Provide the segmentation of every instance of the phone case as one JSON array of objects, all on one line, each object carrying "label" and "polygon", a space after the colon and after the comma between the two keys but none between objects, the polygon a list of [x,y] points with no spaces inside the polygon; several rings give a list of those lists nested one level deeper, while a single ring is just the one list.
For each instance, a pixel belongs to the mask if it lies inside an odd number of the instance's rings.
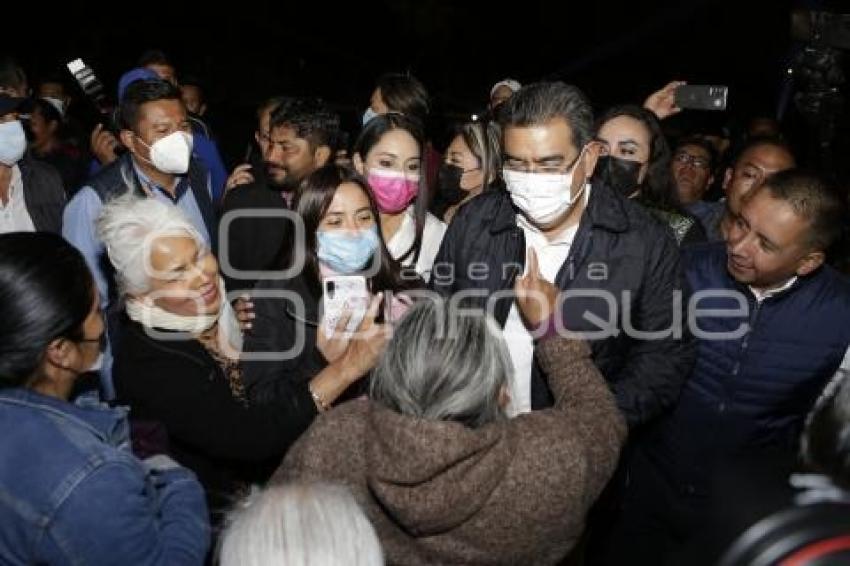
[{"label": "phone case", "polygon": [[370,297],[364,276],[330,276],[323,280],[323,327],[327,334],[334,329],[338,324],[343,312],[347,308],[351,313],[351,317],[345,331],[353,332],[361,323],[368,308]]},{"label": "phone case", "polygon": [[728,90],[727,86],[704,85],[684,85],[677,88],[675,92],[676,107],[686,109],[713,110],[717,111],[726,110]]}]

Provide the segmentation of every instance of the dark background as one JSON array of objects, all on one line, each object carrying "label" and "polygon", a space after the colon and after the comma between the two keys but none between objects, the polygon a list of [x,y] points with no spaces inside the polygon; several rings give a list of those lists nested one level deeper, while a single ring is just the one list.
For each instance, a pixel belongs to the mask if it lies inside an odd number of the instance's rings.
[{"label": "dark background", "polygon": [[674,77],[696,83],[724,84],[730,86],[729,111],[715,120],[755,114],[773,114],[792,48],[789,32],[790,0],[662,0],[622,2],[585,2],[525,0],[497,7],[493,2],[450,2],[442,0],[390,0],[336,4],[325,2],[265,2],[241,0],[216,4],[145,2],[81,3],[63,8],[17,3],[2,43],[23,64],[35,85],[40,76],[63,71],[65,61],[81,56],[113,91],[118,78],[148,48],[162,49],[174,60],[179,73],[197,75],[207,83],[211,119],[231,163],[237,156],[233,147],[243,143],[254,127],[253,107],[271,94],[319,95],[340,109],[347,129],[355,131],[377,76],[386,71],[410,71],[423,81],[434,99],[436,124],[482,110],[493,82],[509,76],[524,83],[544,78],[565,80],[583,88],[598,109],[619,102],[638,102]]}]

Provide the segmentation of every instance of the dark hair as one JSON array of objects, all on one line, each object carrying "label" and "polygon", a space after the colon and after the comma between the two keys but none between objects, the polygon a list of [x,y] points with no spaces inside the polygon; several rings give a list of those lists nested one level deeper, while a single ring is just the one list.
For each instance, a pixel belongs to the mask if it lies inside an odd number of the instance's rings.
[{"label": "dark hair", "polygon": [[687,145],[698,147],[702,149],[708,154],[709,164],[709,171],[713,173],[718,161],[718,153],[714,145],[703,137],[697,135],[693,135],[680,139],[675,147],[674,154]]},{"label": "dark hair", "polygon": [[817,251],[825,251],[841,236],[846,210],[846,204],[837,190],[826,184],[819,176],[797,169],[790,169],[772,174],[764,181],[763,189],[768,191],[772,197],[787,202],[797,215],[809,222],[808,246]]},{"label": "dark hair", "polygon": [[734,167],[744,154],[756,147],[765,146],[772,146],[786,152],[796,161],[794,152],[789,144],[781,138],[774,136],[756,136],[749,139],[744,143],[735,149],[731,162],[731,167]]},{"label": "dark hair", "polygon": [[[359,186],[367,197],[380,237],[380,258],[374,257],[372,265],[376,260],[380,262],[378,272],[371,278],[370,285],[373,294],[382,291],[400,291],[411,288],[411,280],[416,278],[403,277],[404,269],[388,252],[380,226],[378,207],[365,179],[350,168],[329,164],[318,169],[305,178],[296,195],[293,206],[304,223],[306,263],[304,273],[308,287],[316,298],[321,296],[321,288],[316,233],[339,187],[344,183],[353,183]],[[287,257],[282,265],[292,265],[291,257]],[[291,255],[295,250],[287,250]]]},{"label": "dark hair", "polygon": [[479,162],[484,178],[484,186],[485,190],[500,177],[502,165],[501,142],[501,132],[498,124],[492,121],[478,121],[461,123],[454,126],[450,140],[460,136]]},{"label": "dark hair", "polygon": [[18,89],[23,87],[27,81],[26,75],[22,67],[12,58],[8,56],[0,56],[0,88]]},{"label": "dark hair", "polygon": [[808,466],[819,472],[827,475],[838,485],[850,490],[850,381],[845,370],[839,370],[809,414],[803,436],[801,450],[803,458]]},{"label": "dark hair", "polygon": [[380,90],[381,97],[390,112],[400,113],[418,120],[424,125],[427,121],[430,110],[429,96],[424,86],[420,81],[410,74],[392,73],[386,73],[378,78],[376,82],[376,88]]},{"label": "dark hair", "polygon": [[42,98],[32,100],[32,113],[38,113],[47,123],[56,122],[57,124],[57,128],[55,134],[54,133],[56,139],[61,139],[63,136],[63,120],[62,116],[56,108],[48,101]]},{"label": "dark hair", "polygon": [[118,110],[119,126],[124,129],[134,130],[138,125],[139,111],[143,104],[161,100],[182,100],[179,89],[170,82],[160,79],[145,79],[132,82],[125,91]]},{"label": "dark hair", "polygon": [[422,240],[430,203],[430,193],[424,168],[425,136],[421,122],[406,115],[395,113],[389,113],[374,117],[364,126],[353,147],[353,153],[358,154],[365,164],[367,155],[386,133],[396,130],[403,130],[410,134],[420,147],[420,178],[419,189],[414,208],[415,235],[413,243],[409,249],[397,259],[402,262],[411,257],[413,265],[417,263],[421,249]]},{"label": "dark hair", "polygon": [[292,104],[293,98],[287,96],[277,95],[264,100],[257,108],[256,112],[258,123],[264,111],[269,110],[272,114],[283,105]]},{"label": "dark hair", "polygon": [[200,93],[200,98],[203,102],[206,99],[205,94],[205,83],[199,77],[192,75],[182,75],[180,78],[180,83],[181,87],[192,86],[196,87]]},{"label": "dark hair", "polygon": [[498,107],[496,114],[503,131],[509,126],[522,127],[541,125],[557,118],[564,118],[572,132],[572,142],[578,151],[592,140],[593,114],[589,101],[577,87],[560,82],[539,82],[524,86],[506,101]]},{"label": "dark hair", "polygon": [[32,111],[37,112],[48,122],[58,122],[61,126],[62,120],[62,116],[56,108],[49,102],[43,98],[37,98],[32,101]]},{"label": "dark hair", "polygon": [[38,367],[50,342],[57,338],[82,339],[82,324],[91,312],[96,292],[92,277],[80,252],[58,235],[42,232],[29,233],[8,233],[0,236],[0,388],[25,386]]},{"label": "dark hair", "polygon": [[287,103],[280,103],[272,112],[270,118],[270,129],[286,126],[293,128],[299,138],[307,139],[311,149],[326,145],[335,151],[337,145],[341,118],[322,101],[317,99],[297,99]]},{"label": "dark hair", "polygon": [[46,76],[38,83],[39,87],[40,87],[46,84],[56,84],[61,86],[65,96],[68,96],[70,93],[69,85],[64,76],[57,74],[51,74]]},{"label": "dark hair", "polygon": [[597,134],[606,123],[615,118],[625,116],[635,119],[644,125],[649,133],[650,146],[649,157],[647,164],[647,174],[641,188],[641,200],[652,206],[664,209],[680,211],[681,206],[671,183],[670,174],[670,166],[671,152],[658,120],[654,113],[636,105],[621,105],[609,108],[597,122],[596,129]]},{"label": "dark hair", "polygon": [[155,49],[145,51],[139,58],[137,65],[139,67],[146,67],[149,65],[159,65],[175,67],[175,66],[171,60],[163,51]]}]

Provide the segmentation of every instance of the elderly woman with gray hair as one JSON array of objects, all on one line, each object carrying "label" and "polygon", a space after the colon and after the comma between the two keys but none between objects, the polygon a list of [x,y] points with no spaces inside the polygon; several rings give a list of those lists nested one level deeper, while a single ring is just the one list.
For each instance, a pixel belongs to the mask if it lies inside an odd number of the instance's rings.
[{"label": "elderly woman with gray hair", "polygon": [[228,527],[223,535],[219,554],[220,566],[263,566],[274,565],[297,566],[383,566],[384,562],[380,544],[373,527],[348,490],[340,485],[320,484],[296,484],[272,486],[262,492],[257,490],[235,507],[229,516]]},{"label": "elderly woman with gray hair", "polygon": [[422,301],[401,322],[371,377],[371,399],[353,400],[320,417],[289,452],[274,481],[332,481],[348,486],[375,526],[389,564],[555,564],[567,554],[582,532],[586,513],[614,471],[626,432],[625,423],[601,374],[592,363],[588,346],[582,341],[553,336],[548,324],[557,293],[542,279],[529,286],[530,275],[519,279],[518,290],[542,290],[550,304],[518,297],[517,303],[530,325],[546,330],[535,351],[555,397],[555,407],[508,419],[504,411],[512,362],[498,326],[491,317],[460,311],[442,300]]},{"label": "elderly woman with gray hair", "polygon": [[[295,383],[271,405],[253,406],[245,398],[238,359],[241,352],[241,339],[233,313],[225,298],[217,263],[200,234],[178,209],[155,200],[129,197],[119,198],[106,205],[97,223],[98,235],[105,244],[126,304],[126,313],[115,353],[114,378],[119,402],[130,406],[134,432],[134,449],[139,453],[165,451],[197,474],[205,489],[215,524],[219,512],[231,504],[234,496],[252,482],[265,480],[291,444],[324,408],[317,399],[331,401],[370,369],[384,340],[378,332],[368,340],[352,340],[340,358],[306,383]],[[374,307],[363,324],[374,319]]]}]

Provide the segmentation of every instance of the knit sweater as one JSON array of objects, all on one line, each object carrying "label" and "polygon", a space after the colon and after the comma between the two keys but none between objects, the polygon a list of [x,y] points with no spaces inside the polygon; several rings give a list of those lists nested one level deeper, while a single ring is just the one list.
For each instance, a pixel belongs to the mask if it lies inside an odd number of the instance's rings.
[{"label": "knit sweater", "polygon": [[585,515],[613,473],[626,432],[625,422],[602,376],[591,361],[588,347],[582,342],[553,337],[539,344],[536,354],[556,400],[554,407],[472,429],[458,422],[429,420],[400,414],[365,398],[346,403],[319,417],[305,435],[292,448],[272,481],[328,481],[341,483],[350,488],[376,528],[389,564],[554,564],[566,555],[583,531]]}]

